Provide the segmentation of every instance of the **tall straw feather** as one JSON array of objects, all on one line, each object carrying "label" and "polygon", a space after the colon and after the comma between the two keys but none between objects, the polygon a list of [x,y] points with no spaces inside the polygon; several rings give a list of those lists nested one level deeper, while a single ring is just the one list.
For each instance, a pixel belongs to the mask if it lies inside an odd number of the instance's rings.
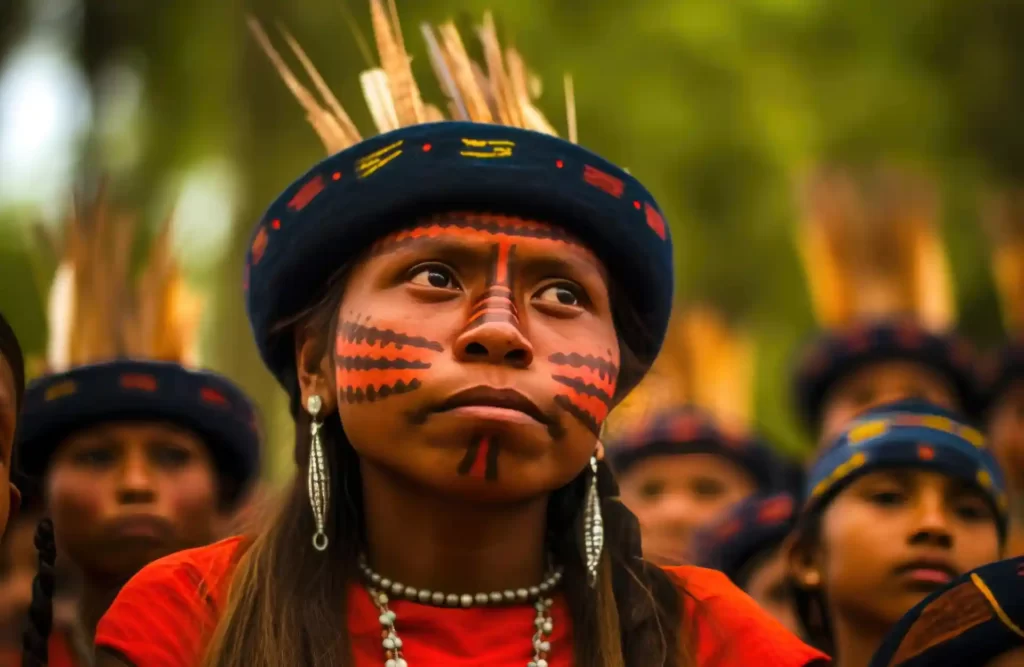
[{"label": "tall straw feather", "polygon": [[731,327],[722,314],[707,306],[695,306],[675,312],[661,353],[648,375],[623,401],[609,417],[608,434],[613,437],[659,411],[687,405],[695,405],[707,411],[723,424],[749,428],[753,415],[753,387],[755,367],[754,343],[749,334]]},{"label": "tall straw feather", "polygon": [[885,169],[859,174],[838,170],[822,170],[807,179],[801,191],[802,222],[798,227],[797,243],[807,277],[816,316],[820,324],[827,327],[842,327],[863,319],[884,319],[901,316],[916,317],[927,329],[940,330],[953,325],[955,314],[950,273],[937,228],[935,197],[928,184],[907,174]]},{"label": "tall straw feather", "polygon": [[[450,119],[519,127],[558,136],[557,132],[534,103],[540,92],[539,80],[530,73],[516,49],[502,48],[493,16],[488,12],[476,31],[484,56],[482,65],[471,58],[456,26],[451,21],[436,27],[425,24],[420,27],[429,60],[446,101],[444,106]],[[445,120],[445,112],[438,106],[425,103],[413,75],[410,56],[401,31],[395,0],[368,0],[380,66],[361,72],[360,82],[366,103],[378,132],[382,133],[411,125]],[[250,31],[290,91],[306,112],[307,118],[330,154],[362,141],[357,128],[298,42],[285,29],[282,36],[320,97],[301,83],[255,18],[248,17]],[[574,95],[570,78],[565,81],[569,138],[575,142],[577,133]],[[354,23],[346,12],[346,21]]]},{"label": "tall straw feather", "polygon": [[126,357],[162,359],[194,365],[197,361],[196,342],[201,304],[187,287],[171,250],[171,234],[169,221],[164,224],[150,249],[146,264],[138,281],[133,281],[131,260],[137,226],[135,217],[112,212],[102,187],[91,202],[76,196],[72,215],[65,225],[63,253],[50,289],[47,312],[50,332],[47,355],[48,371],[59,372],[78,365]]},{"label": "tall straw feather", "polygon": [[992,265],[993,275],[1000,299],[1005,327],[1008,333],[1015,336],[1024,335],[1024,189],[999,193],[988,197],[983,210],[983,221],[992,245]]}]

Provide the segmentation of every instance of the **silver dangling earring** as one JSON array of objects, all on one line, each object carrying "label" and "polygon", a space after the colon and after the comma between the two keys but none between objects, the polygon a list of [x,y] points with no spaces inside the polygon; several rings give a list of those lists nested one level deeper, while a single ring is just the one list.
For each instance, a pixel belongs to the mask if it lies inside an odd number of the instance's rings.
[{"label": "silver dangling earring", "polygon": [[583,533],[585,552],[585,562],[588,578],[588,582],[591,587],[595,587],[604,543],[603,520],[597,486],[597,456],[592,456],[590,460],[592,475],[586,497],[583,519]]},{"label": "silver dangling earring", "polygon": [[315,549],[322,551],[327,549],[329,541],[324,529],[326,516],[330,500],[330,476],[325,463],[320,431],[322,427],[322,423],[318,418],[322,405],[322,400],[320,396],[314,394],[307,399],[307,410],[311,417],[310,431],[311,437],[311,443],[307,482],[307,487],[316,527],[316,531],[313,536],[312,543]]}]

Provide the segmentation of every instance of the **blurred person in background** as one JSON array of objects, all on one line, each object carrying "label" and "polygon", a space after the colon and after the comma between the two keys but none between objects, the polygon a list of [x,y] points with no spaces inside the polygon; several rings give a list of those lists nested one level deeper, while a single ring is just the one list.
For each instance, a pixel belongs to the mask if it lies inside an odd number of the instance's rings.
[{"label": "blurred person in background", "polygon": [[948,267],[938,232],[935,196],[921,179],[890,169],[880,168],[866,171],[831,169],[819,171],[807,180],[802,195],[803,224],[799,228],[799,244],[817,320],[824,329],[803,348],[794,379],[793,393],[802,422],[820,447],[828,444],[853,416],[873,406],[913,397],[971,416],[977,408],[973,347],[954,332],[955,310]]},{"label": "blurred person in background", "polygon": [[767,445],[749,431],[753,408],[754,347],[746,333],[728,324],[722,312],[705,305],[678,308],[670,324],[666,342],[649,375],[612,411],[604,435],[608,459],[619,481],[623,500],[640,521],[646,558],[670,565],[690,560],[694,533],[734,504],[752,495],[778,489],[785,483],[782,462]]},{"label": "blurred person in background", "polygon": [[[134,219],[110,211],[103,191],[92,201],[80,206],[66,228],[64,252],[50,291],[48,374],[28,384],[15,445],[19,471],[41,489],[42,515],[34,538],[40,557],[25,631],[23,665],[92,665],[92,638],[98,621],[125,582],[149,562],[179,550],[204,545],[223,537],[218,531],[243,500],[259,472],[259,430],[255,408],[239,388],[212,372],[190,369],[198,320],[195,299],[187,292],[169,246],[169,225],[157,235],[137,282],[129,271]],[[56,548],[81,576],[79,623],[87,648],[54,631],[56,618]]]},{"label": "blurred person in background", "polygon": [[721,571],[734,583],[749,595],[764,609],[795,634],[803,632],[797,617],[783,544],[795,525],[799,508],[797,497],[787,491],[768,495],[759,495],[740,502],[717,521],[704,528],[699,534],[694,551],[696,564]]},{"label": "blurred person in background", "polygon": [[890,632],[871,661],[870,667],[1024,667],[1024,558],[1015,557],[982,566],[961,576],[930,595],[908,612]]},{"label": "blurred person in background", "polygon": [[[598,435],[608,412],[645,374],[661,346],[672,306],[673,264],[669,230],[649,192],[630,174],[569,141],[559,139],[529,98],[525,66],[515,49],[502,50],[490,14],[476,33],[488,58],[486,70],[469,59],[455,24],[422,28],[457,122],[441,122],[442,111],[421,101],[393,5],[371,0],[371,11],[382,67],[363,73],[364,92],[382,135],[364,140],[292,39],[288,41],[319,89],[326,108],[288,71],[283,72],[331,154],[281,193],[258,223],[247,258],[246,298],[253,335],[266,364],[289,394],[296,429],[295,456],[299,471],[276,516],[255,535],[177,554],[147,566],[121,592],[99,626],[98,665],[276,667],[283,665],[569,667],[705,667],[741,664],[803,665],[827,660],[787,632],[718,573],[696,568],[660,568],[642,560],[637,521],[619,501],[616,483],[600,454]],[[280,71],[288,67],[256,21],[249,25]]]},{"label": "blurred person in background", "polygon": [[[0,536],[4,535],[10,516],[17,513],[20,500],[20,492],[11,479],[13,446],[25,384],[24,355],[13,329],[1,312],[0,314]],[[8,487],[5,493],[3,487]]]},{"label": "blurred person in background", "polygon": [[989,441],[1007,476],[1011,507],[1011,519],[1008,556],[1024,555],[1024,190],[989,198],[983,214],[992,242],[992,268],[995,285],[1001,298],[1002,312],[1008,339],[1005,345],[987,359],[980,374],[984,420]]},{"label": "blurred person in background", "polygon": [[1007,500],[1003,476],[981,433],[951,412],[915,399],[876,407],[852,420],[831,446],[822,451],[810,470],[805,505],[785,548],[799,619],[810,642],[831,654],[840,667],[865,667],[887,633],[915,604],[964,573],[1001,557],[1007,532]]},{"label": "blurred person in background", "polygon": [[786,482],[781,461],[768,446],[753,436],[725,432],[708,414],[693,406],[685,406],[674,410],[655,413],[650,423],[638,425],[615,440],[606,442],[606,455],[619,482],[622,500],[636,515],[641,525],[645,557],[660,563],[675,564],[692,561],[693,538],[701,528],[714,521],[736,504],[754,495],[780,489]]}]

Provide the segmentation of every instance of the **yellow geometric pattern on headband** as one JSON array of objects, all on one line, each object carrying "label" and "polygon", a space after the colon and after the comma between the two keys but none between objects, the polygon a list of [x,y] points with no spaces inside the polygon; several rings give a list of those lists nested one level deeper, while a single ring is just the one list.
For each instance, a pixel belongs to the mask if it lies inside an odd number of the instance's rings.
[{"label": "yellow geometric pattern on headband", "polygon": [[68,396],[74,394],[77,390],[77,386],[75,382],[71,380],[67,380],[48,387],[44,395],[44,400],[49,401]]},{"label": "yellow geometric pattern on headband", "polygon": [[812,492],[812,497],[817,497],[822,495],[835,484],[843,479],[851,473],[862,466],[868,461],[868,457],[866,453],[862,451],[857,453],[845,462],[836,467],[829,475],[815,486]]},{"label": "yellow geometric pattern on headband", "polygon": [[912,415],[902,414],[886,419],[882,419],[866,422],[851,429],[847,436],[848,442],[852,446],[880,436],[884,434],[893,427],[917,427],[926,428],[956,436],[969,442],[976,448],[984,448],[986,443],[984,435],[976,429],[945,417],[933,415]]}]

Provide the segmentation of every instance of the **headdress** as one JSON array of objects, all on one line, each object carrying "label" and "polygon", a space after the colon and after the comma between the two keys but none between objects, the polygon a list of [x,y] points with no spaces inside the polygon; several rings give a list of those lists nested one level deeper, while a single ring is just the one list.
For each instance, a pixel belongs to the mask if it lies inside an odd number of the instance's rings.
[{"label": "headdress", "polygon": [[982,388],[985,404],[990,405],[1013,382],[1024,379],[1024,191],[1017,190],[989,199],[984,214],[984,221],[991,240],[992,250],[992,266],[995,283],[1000,299],[1005,329],[1009,340],[986,364]]},{"label": "headdress", "polygon": [[[283,35],[316,92],[302,86],[256,22],[251,23],[254,34],[298,100],[331,155],[293,183],[271,205],[254,231],[246,268],[247,307],[254,334],[263,359],[295,401],[298,392],[291,339],[280,326],[311,306],[340,267],[355,259],[376,240],[427,215],[454,208],[481,210],[553,222],[585,242],[600,258],[639,316],[642,325],[621,333],[646,367],[658,355],[672,304],[672,254],[668,227],[652,195],[630,174],[573,143],[557,138],[552,127],[534,106],[527,69],[515,49],[502,49],[489,16],[478,32],[485,58],[483,66],[471,60],[454,24],[421,28],[430,59],[447,100],[447,113],[425,102],[414,80],[393,3],[371,0],[370,7],[381,66],[363,73],[360,80],[377,129],[384,134],[364,139],[294,38]],[[627,387],[641,378],[620,376],[620,386]]]},{"label": "headdress", "polygon": [[51,287],[48,309],[50,334],[47,358],[48,374],[28,384],[16,442],[21,470],[30,477],[42,476],[59,442],[70,432],[97,422],[124,419],[154,419],[184,425],[204,438],[222,475],[234,479],[237,495],[258,474],[259,438],[256,409],[242,391],[218,374],[187,368],[196,362],[196,336],[200,310],[198,299],[187,289],[170,246],[170,222],[163,223],[138,279],[133,281],[130,258],[136,227],[134,218],[112,212],[102,191],[89,204],[78,201],[66,228],[62,255]]},{"label": "headdress", "polygon": [[876,470],[897,467],[931,469],[973,485],[984,493],[996,515],[1001,539],[1005,539],[1008,518],[1006,486],[1002,471],[989,449],[982,433],[953,413],[919,400],[905,400],[872,409],[851,422],[812,465],[807,481],[805,512],[820,512],[844,488],[857,478]]},{"label": "headdress", "polygon": [[971,351],[967,343],[950,332],[956,320],[951,277],[937,229],[935,197],[922,180],[891,170],[879,170],[862,174],[833,170],[816,173],[806,182],[802,194],[803,221],[799,227],[798,243],[808,280],[816,317],[825,332],[806,347],[797,373],[795,390],[802,416],[809,427],[817,428],[826,394],[835,382],[866,364],[884,360],[905,359],[929,366],[950,380],[968,411],[974,407]]},{"label": "headdress", "polygon": [[604,435],[607,455],[613,468],[620,473],[648,456],[696,453],[711,453],[725,456],[750,473],[763,490],[776,489],[782,482],[782,463],[772,452],[769,446],[751,431],[754,365],[753,342],[746,333],[729,326],[722,314],[706,305],[680,310],[671,321],[663,350],[647,376],[610,415]]},{"label": "headdress", "polygon": [[720,519],[704,529],[695,541],[696,563],[701,566],[720,570],[742,589],[750,572],[749,568],[760,556],[781,545],[794,526],[798,515],[799,506],[795,497],[788,493],[778,493],[769,495],[759,495],[739,502]]},{"label": "headdress", "polygon": [[971,667],[988,664],[1003,653],[1024,647],[1024,558],[1018,557],[984,565],[960,577],[916,605],[891,629],[870,663],[870,667]]}]

